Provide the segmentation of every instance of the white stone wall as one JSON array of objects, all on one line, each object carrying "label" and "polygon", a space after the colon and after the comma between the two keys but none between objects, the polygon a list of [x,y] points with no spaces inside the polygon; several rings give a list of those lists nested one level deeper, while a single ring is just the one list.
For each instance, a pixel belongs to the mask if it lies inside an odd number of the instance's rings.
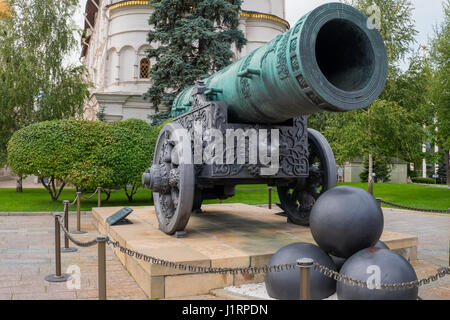
[{"label": "white stone wall", "polygon": [[[147,115],[154,113],[152,106],[141,98],[142,94],[151,86],[151,79],[140,79],[139,72],[140,60],[146,56],[145,52],[150,46],[147,42],[147,34],[150,29],[147,21],[153,10],[147,5],[129,5],[111,9],[107,8],[108,4],[120,2],[113,0],[101,0],[87,54],[84,58],[84,63],[89,71],[90,79],[94,85],[92,92],[93,96],[85,108],[85,118],[94,120],[98,112],[104,107],[105,118],[110,121],[132,118],[147,119]],[[279,34],[286,31],[286,26],[278,21],[241,16],[240,28],[246,36],[248,43],[241,52],[234,51],[237,59],[270,41]],[[242,8],[246,11],[252,11],[269,14],[284,19],[285,15],[285,0],[245,0]],[[151,65],[155,62],[151,60]]]},{"label": "white stone wall", "polygon": [[[344,182],[361,182],[360,175],[364,170],[364,164],[360,162],[355,162],[349,163],[347,162],[344,167]],[[390,183],[397,184],[407,184],[407,163],[394,163],[389,165],[391,169],[390,178]]]},{"label": "white stone wall", "polygon": [[285,19],[285,1],[283,0],[244,0],[242,6],[242,10],[249,11],[253,11],[275,15],[281,18]]}]

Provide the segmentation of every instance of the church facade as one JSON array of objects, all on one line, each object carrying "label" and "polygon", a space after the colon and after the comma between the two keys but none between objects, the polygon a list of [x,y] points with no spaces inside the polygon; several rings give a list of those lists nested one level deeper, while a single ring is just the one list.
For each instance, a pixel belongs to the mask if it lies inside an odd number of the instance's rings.
[{"label": "church facade", "polygon": [[[147,22],[152,12],[147,0],[132,0],[128,1],[106,0],[87,0],[85,10],[85,31],[83,36],[82,63],[88,68],[90,80],[93,84],[90,100],[86,105],[84,111],[84,119],[95,120],[100,111],[106,121],[114,121],[135,118],[148,120],[148,116],[156,112],[149,102],[142,99],[142,94],[146,92],[151,85],[151,68],[154,61],[147,59],[145,51],[151,46],[147,41],[147,34],[151,27]],[[279,34],[284,32],[290,27],[285,18],[285,0],[244,0],[240,17],[240,27],[249,42],[240,52],[234,52],[237,59],[270,41]]]}]

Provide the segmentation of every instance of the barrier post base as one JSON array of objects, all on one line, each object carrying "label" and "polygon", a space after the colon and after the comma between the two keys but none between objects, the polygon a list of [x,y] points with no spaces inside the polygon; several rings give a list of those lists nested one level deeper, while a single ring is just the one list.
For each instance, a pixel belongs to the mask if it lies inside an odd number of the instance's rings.
[{"label": "barrier post base", "polygon": [[63,253],[67,253],[74,252],[78,251],[78,249],[73,247],[69,247],[67,248],[63,247],[62,249],[61,247],[61,252]]},{"label": "barrier post base", "polygon": [[72,234],[84,234],[88,233],[87,231],[79,230],[74,230],[69,232]]},{"label": "barrier post base", "polygon": [[70,274],[62,274],[59,276],[55,274],[52,274],[45,277],[45,280],[49,282],[65,282],[69,280],[70,280],[71,276]]}]

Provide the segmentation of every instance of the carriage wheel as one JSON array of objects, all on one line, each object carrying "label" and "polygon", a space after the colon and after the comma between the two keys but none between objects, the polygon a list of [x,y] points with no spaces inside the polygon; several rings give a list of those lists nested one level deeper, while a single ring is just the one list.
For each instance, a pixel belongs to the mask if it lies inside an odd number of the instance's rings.
[{"label": "carriage wheel", "polygon": [[309,159],[309,177],[300,179],[286,186],[278,186],[277,188],[282,208],[286,213],[290,222],[296,224],[305,226],[309,225],[309,218],[312,207],[321,194],[330,189],[336,186],[337,182],[335,157],[332,150],[324,136],[317,131],[312,129],[308,129]]},{"label": "carriage wheel", "polygon": [[175,146],[179,144],[185,136],[177,129],[183,129],[178,123],[170,123],[165,125],[160,134],[156,145],[154,158],[152,167],[143,175],[143,184],[150,189],[152,189],[155,208],[160,229],[167,234],[171,235],[178,231],[184,230],[188,222],[193,207],[195,184],[195,180],[194,167],[191,160],[189,164],[179,160],[181,156],[178,152],[174,151]]}]

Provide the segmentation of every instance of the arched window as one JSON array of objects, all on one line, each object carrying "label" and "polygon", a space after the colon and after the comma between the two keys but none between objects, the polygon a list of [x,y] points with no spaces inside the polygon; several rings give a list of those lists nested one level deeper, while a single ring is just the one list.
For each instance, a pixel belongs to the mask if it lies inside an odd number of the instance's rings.
[{"label": "arched window", "polygon": [[150,77],[150,61],[148,58],[144,58],[140,60],[140,79],[149,79]]}]

